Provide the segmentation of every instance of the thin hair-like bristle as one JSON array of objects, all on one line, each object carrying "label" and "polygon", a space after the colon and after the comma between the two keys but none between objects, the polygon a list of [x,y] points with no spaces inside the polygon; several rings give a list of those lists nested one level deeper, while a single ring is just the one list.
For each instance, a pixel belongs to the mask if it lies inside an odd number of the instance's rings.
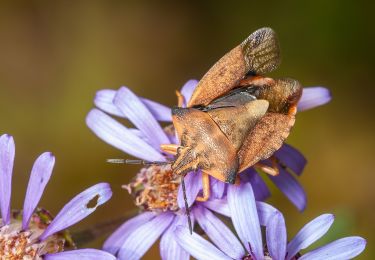
[{"label": "thin hair-like bristle", "polygon": [[189,229],[191,236],[193,231],[192,224],[190,214],[190,210],[188,204],[186,193],[186,189],[184,179],[185,176],[181,176],[181,182],[183,193],[183,194],[185,205],[186,214],[188,219],[188,220]]}]

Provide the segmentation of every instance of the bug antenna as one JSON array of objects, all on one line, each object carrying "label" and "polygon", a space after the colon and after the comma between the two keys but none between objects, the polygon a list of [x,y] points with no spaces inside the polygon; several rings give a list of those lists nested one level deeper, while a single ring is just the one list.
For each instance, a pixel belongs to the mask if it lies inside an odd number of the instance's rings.
[{"label": "bug antenna", "polygon": [[137,164],[146,165],[166,165],[172,163],[169,161],[155,161],[151,162],[143,160],[137,159],[109,159],[105,160],[109,163],[120,164],[132,164],[139,165]]},{"label": "bug antenna", "polygon": [[193,231],[192,224],[190,214],[190,210],[188,204],[186,193],[186,189],[184,179],[185,175],[182,175],[181,178],[181,182],[182,186],[183,194],[185,205],[186,214],[188,219],[188,220],[189,229],[191,236]]}]

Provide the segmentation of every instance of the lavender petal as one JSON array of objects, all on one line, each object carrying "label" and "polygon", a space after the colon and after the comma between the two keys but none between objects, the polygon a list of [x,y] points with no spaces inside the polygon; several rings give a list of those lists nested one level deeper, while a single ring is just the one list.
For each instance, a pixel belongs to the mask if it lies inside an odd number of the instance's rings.
[{"label": "lavender petal", "polygon": [[276,212],[269,220],[267,224],[266,231],[267,247],[272,259],[285,259],[286,251],[287,238],[285,222],[283,215],[279,212]]},{"label": "lavender petal", "polygon": [[116,257],[106,252],[100,250],[94,249],[78,249],[80,250],[75,250],[67,251],[51,254],[50,254],[43,256],[43,260],[66,260],[71,259],[90,260],[94,259],[99,260],[114,260],[117,258]]},{"label": "lavender petal", "polygon": [[132,233],[140,226],[146,223],[152,219],[156,217],[156,214],[152,212],[145,212],[127,221],[118,228],[115,232],[111,234],[111,236],[104,242],[103,249],[104,250],[112,254],[117,254],[126,239],[131,236]]},{"label": "lavender petal", "polygon": [[175,236],[174,231],[176,227],[180,223],[185,223],[186,221],[186,216],[176,216],[173,222],[167,230],[162,236],[160,243],[160,252],[162,260],[187,260],[191,259],[189,253],[184,250],[177,242]]},{"label": "lavender petal", "polygon": [[302,187],[294,177],[288,172],[281,168],[279,168],[279,175],[277,176],[269,176],[269,177],[273,182],[300,211],[302,211],[305,209],[307,200],[305,192]]},{"label": "lavender petal", "polygon": [[253,167],[247,169],[241,173],[240,174],[241,181],[246,182],[250,182],[253,188],[254,196],[255,194],[255,199],[258,201],[263,201],[267,199],[271,194],[266,184]]},{"label": "lavender petal", "polygon": [[211,197],[215,199],[219,199],[223,197],[225,189],[225,183],[214,178],[210,176],[210,181]]},{"label": "lavender petal", "polygon": [[229,217],[231,217],[231,214],[228,203],[226,198],[221,198],[223,199],[212,199],[205,202],[201,203],[200,204],[209,209],[222,215]]},{"label": "lavender petal", "polygon": [[156,120],[164,122],[170,122],[172,121],[172,117],[171,108],[161,104],[148,99],[142,98],[141,99],[143,103],[144,103],[148,110],[149,110]]},{"label": "lavender petal", "polygon": [[267,226],[267,225],[270,220],[275,214],[279,213],[281,214],[277,209],[270,205],[264,202],[256,201],[256,205],[259,218],[259,221],[262,226]]},{"label": "lavender petal", "polygon": [[35,162],[32,169],[26,194],[23,209],[23,219],[22,224],[23,230],[26,230],[28,227],[30,219],[34,211],[38,204],[46,186],[51,176],[55,162],[55,157],[49,151],[40,155]]},{"label": "lavender petal", "polygon": [[331,214],[324,214],[311,221],[302,228],[297,234],[289,243],[287,246],[287,253],[288,255],[287,260],[292,258],[301,250],[306,248],[323,236],[330,228],[334,221],[334,216]]},{"label": "lavender petal", "polygon": [[115,120],[101,111],[96,109],[94,109],[89,112],[86,119],[86,122],[89,128],[100,138],[104,141],[113,146],[131,155],[144,160],[151,161],[165,161],[165,157],[154,148],[146,142],[138,137],[131,131]]},{"label": "lavender petal", "polygon": [[[231,218],[231,214],[229,206],[227,202],[227,198],[225,197],[221,199],[213,199],[199,204],[215,212],[227,217]],[[256,201],[257,212],[258,214],[260,225],[265,226],[266,226],[269,220],[275,213],[279,212],[277,209],[268,204],[264,202],[258,201]]]},{"label": "lavender petal", "polygon": [[[256,259],[263,259],[264,256],[263,251],[262,238],[259,220],[253,190],[251,184],[247,183],[238,186],[230,185],[228,189],[228,195],[227,197],[229,206],[232,216],[232,221],[235,228],[239,237],[244,245],[248,251],[252,253]],[[250,250],[249,244],[252,248]]]},{"label": "lavender petal", "polygon": [[[109,89],[104,89],[97,92],[94,101],[95,105],[102,110],[112,115],[119,116],[117,117],[127,118],[118,108],[118,107],[113,104],[113,101],[117,91]],[[157,121],[171,122],[172,118],[171,117],[171,109],[168,107],[161,104],[144,98],[140,98],[143,103],[155,118]]]},{"label": "lavender petal", "polygon": [[184,85],[181,90],[181,94],[184,96],[185,102],[184,106],[188,105],[186,104],[190,99],[198,83],[198,81],[193,79],[188,81],[184,84]]},{"label": "lavender petal", "polygon": [[186,227],[177,226],[174,232],[175,234],[176,240],[181,247],[183,248],[191,255],[195,258],[201,260],[210,260],[214,259],[217,260],[228,260],[232,259],[219,250],[209,242],[194,232],[192,235]]},{"label": "lavender petal", "polygon": [[312,260],[319,259],[332,260],[351,259],[357,256],[362,253],[366,246],[366,240],[361,237],[357,237],[348,237],[339,239],[324,246],[318,248],[314,250],[303,255],[299,260]]},{"label": "lavender petal", "polygon": [[7,134],[5,134],[0,137],[0,189],[1,193],[0,200],[0,206],[2,218],[2,224],[6,225],[10,224],[10,209],[11,191],[12,175],[15,153],[15,146],[13,137]]},{"label": "lavender petal", "polygon": [[227,226],[212,213],[208,210],[203,207],[195,207],[193,213],[196,218],[198,223],[202,229],[208,236],[213,243],[222,251],[232,258],[237,259],[242,258],[245,254],[244,249],[241,244],[236,237]]},{"label": "lavender petal", "polygon": [[145,253],[155,242],[159,237],[169,226],[172,222],[174,218],[174,214],[168,212],[166,213],[162,213],[146,223],[140,226],[125,240],[119,252],[119,258],[122,259],[133,260],[140,259]]},{"label": "lavender petal", "polygon": [[[186,175],[184,179],[185,183],[187,200],[188,201],[188,205],[190,206],[194,203],[197,196],[199,192],[202,188],[202,174],[199,170],[199,172],[191,172]],[[177,201],[180,208],[185,208],[184,195],[183,197],[182,185],[180,185],[178,191]]]},{"label": "lavender petal", "polygon": [[158,147],[162,144],[169,144],[169,140],[166,134],[160,125],[140,99],[131,91],[125,87],[121,87],[117,92],[113,102],[122,112],[138,129],[142,131],[153,147]]},{"label": "lavender petal", "polygon": [[40,237],[41,240],[44,240],[51,235],[64,229],[80,221],[95,211],[97,207],[101,205],[110,199],[112,195],[112,192],[109,183],[99,183],[87,189],[76,196],[72,200],[66,204],[49,225],[44,232]]},{"label": "lavender petal", "polygon": [[332,98],[331,92],[327,88],[321,87],[310,87],[306,88],[303,88],[303,91],[302,96],[297,106],[297,111],[302,111],[314,108],[325,104],[329,102]]},{"label": "lavender petal", "polygon": [[307,161],[303,154],[301,153],[295,148],[287,144],[283,144],[283,145],[279,150],[275,152],[275,156],[280,160],[280,162],[289,168],[295,173],[298,175],[301,175],[306,165]]}]

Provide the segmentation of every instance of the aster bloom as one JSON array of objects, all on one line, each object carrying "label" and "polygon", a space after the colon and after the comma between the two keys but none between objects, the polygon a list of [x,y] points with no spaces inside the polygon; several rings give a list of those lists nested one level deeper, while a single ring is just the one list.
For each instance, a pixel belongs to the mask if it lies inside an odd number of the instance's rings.
[{"label": "aster bloom", "polygon": [[[163,129],[158,122],[172,122],[171,109],[163,105],[144,98],[137,97],[132,91],[122,86],[119,90],[101,90],[97,92],[94,102],[99,109],[94,109],[89,112],[86,121],[90,129],[100,138],[111,145],[135,157],[148,161],[166,161],[167,157],[160,149],[160,144],[178,143],[173,128],[168,127]],[[284,143],[281,149],[275,152],[275,156],[279,162],[279,176],[268,176],[272,181],[301,212],[306,207],[306,195],[302,187],[294,177],[301,175],[306,163],[304,156],[296,149]],[[304,88],[301,99],[298,105],[298,110],[301,111],[325,104],[331,99],[330,91],[322,87]],[[253,168],[249,168],[240,175],[241,179],[252,183],[257,199],[263,200],[270,196],[270,192],[265,182]],[[191,202],[201,189],[201,182],[200,178],[189,177],[189,173],[185,179],[188,193],[188,198]],[[185,103],[189,100],[198,82],[190,79],[181,90]],[[210,177],[211,188],[214,198],[219,198],[225,189],[225,184]],[[127,128],[108,115],[129,119],[136,128]],[[183,197],[179,193],[179,198]],[[267,159],[264,163],[268,164]]]},{"label": "aster bloom", "polygon": [[[300,251],[308,247],[324,235],[329,229],[333,223],[335,217],[331,214],[324,214],[314,219],[307,224],[288,242],[285,223],[283,216],[280,212],[266,203],[256,202],[252,188],[250,184],[246,183],[239,186],[230,186],[228,190],[227,203],[226,205],[221,202],[220,213],[225,212],[230,216],[237,235],[236,237],[229,228],[218,218],[204,208],[194,209],[207,217],[201,218],[198,222],[201,227],[210,239],[212,243],[195,233],[192,236],[187,229],[181,226],[176,228],[175,233],[177,242],[194,257],[198,259],[256,259],[260,260],[267,259],[281,260],[284,259],[288,260],[301,259],[307,260],[318,259],[350,259],[360,254],[364,249],[366,245],[366,240],[356,236],[339,239],[328,244],[301,255]],[[266,230],[266,245],[263,245],[261,226],[265,226]]]},{"label": "aster bloom", "polygon": [[12,211],[10,206],[11,194],[12,173],[15,153],[15,147],[13,138],[6,134],[0,137],[0,188],[1,192],[0,201],[1,214],[0,225],[0,251],[1,259],[65,259],[68,257],[79,257],[82,259],[92,259],[93,254],[98,259],[115,259],[115,257],[104,251],[93,249],[74,250],[62,252],[66,248],[74,248],[74,244],[68,233],[65,229],[81,220],[93,212],[100,205],[109,200],[112,194],[109,184],[105,183],[100,183],[89,188],[79,194],[68,203],[67,203],[54,219],[48,211],[36,208],[46,186],[51,176],[55,161],[54,156],[48,152],[41,154],[34,163],[31,173],[24,202],[23,211]]}]

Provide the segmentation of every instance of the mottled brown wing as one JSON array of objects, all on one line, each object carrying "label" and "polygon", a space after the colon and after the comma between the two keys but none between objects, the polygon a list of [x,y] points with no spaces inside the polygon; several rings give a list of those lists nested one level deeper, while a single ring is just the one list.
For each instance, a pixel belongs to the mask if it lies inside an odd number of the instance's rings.
[{"label": "mottled brown wing", "polygon": [[238,85],[239,81],[249,72],[259,75],[269,72],[276,68],[280,62],[279,46],[275,32],[270,28],[261,28],[253,33],[239,45],[223,56],[203,77],[198,84],[188,104],[188,108],[197,105],[207,105],[214,99],[223,95],[234,87]]},{"label": "mottled brown wing", "polygon": [[235,149],[228,139],[207,113],[191,108],[173,108],[172,113],[173,123],[176,129],[181,144],[181,148],[179,148],[175,162],[171,167],[177,174],[181,174],[198,169],[200,169],[217,179],[224,182],[234,183],[236,179],[236,175],[238,171],[238,157]]},{"label": "mottled brown wing", "polygon": [[269,104],[269,102],[265,100],[255,100],[249,101],[247,103],[233,107],[219,108],[208,111],[208,113],[211,117],[234,146],[237,152],[238,152],[243,144],[245,139],[263,116],[267,111]]},{"label": "mottled brown wing", "polygon": [[268,112],[261,118],[251,132],[247,137],[244,142],[238,154],[240,163],[239,172],[240,172],[256,163],[261,160],[269,158],[273,153],[281,147],[284,141],[288,136],[293,125],[295,121],[295,116],[276,113],[272,113]]}]

